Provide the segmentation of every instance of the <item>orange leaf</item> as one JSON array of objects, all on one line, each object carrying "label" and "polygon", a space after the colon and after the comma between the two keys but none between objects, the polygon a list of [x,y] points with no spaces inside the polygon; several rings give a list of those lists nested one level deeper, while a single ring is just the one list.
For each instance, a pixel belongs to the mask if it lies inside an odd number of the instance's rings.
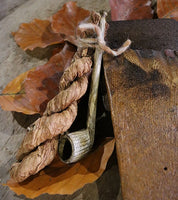
[{"label": "orange leaf", "polygon": [[159,18],[172,18],[176,20],[178,20],[178,1],[176,0],[157,0],[157,13]]},{"label": "orange leaf", "polygon": [[46,20],[34,19],[33,21],[29,23],[25,23],[21,24],[18,31],[14,33],[13,34],[16,42],[23,50],[27,50],[28,49],[32,50],[37,47],[39,47],[43,48],[49,45],[55,44],[63,42],[63,40],[60,34],[52,32],[51,25],[50,21]]},{"label": "orange leaf", "polygon": [[113,21],[126,20],[147,19],[149,19],[153,17],[153,13],[151,7],[151,0],[114,0],[110,0],[109,3],[110,3],[111,11],[111,16]]},{"label": "orange leaf", "polygon": [[113,151],[115,143],[115,139],[107,138],[97,149],[90,153],[82,160],[74,164],[69,165],[61,163],[58,158],[49,166],[36,175],[21,183],[14,184],[9,181],[7,184],[10,188],[12,190],[18,195],[23,194],[29,198],[34,198],[44,193],[53,194],[72,194],[77,190],[83,187],[85,184],[94,182],[96,180],[101,176],[105,169],[108,161]]},{"label": "orange leaf", "polygon": [[76,2],[69,2],[65,4],[64,5],[61,10],[60,10],[55,14],[52,17],[52,21],[51,25],[54,32],[64,34],[66,39],[71,42],[72,42],[75,40],[76,28],[80,22],[81,22],[88,19],[90,15],[90,11],[84,9],[79,7],[77,7]]},{"label": "orange leaf", "polygon": [[[10,82],[3,91],[4,94],[12,94],[10,95],[6,95],[0,96],[0,104],[4,110],[22,112],[26,114],[30,114],[41,113],[45,110],[47,102],[56,95],[59,91],[58,85],[59,81],[64,69],[69,66],[76,49],[73,45],[66,44],[61,51],[53,56],[45,65],[39,66],[20,75]],[[20,93],[23,89],[23,94]]]},{"label": "orange leaf", "polygon": [[24,80],[27,76],[29,72],[35,70],[35,68],[34,68],[30,70],[24,73],[23,73],[17,77],[6,86],[1,95],[3,95],[4,96],[0,96],[0,104],[3,110],[12,111],[22,112],[28,114],[32,114],[36,113],[35,110],[35,108],[30,104],[29,100],[26,96],[24,89]]}]

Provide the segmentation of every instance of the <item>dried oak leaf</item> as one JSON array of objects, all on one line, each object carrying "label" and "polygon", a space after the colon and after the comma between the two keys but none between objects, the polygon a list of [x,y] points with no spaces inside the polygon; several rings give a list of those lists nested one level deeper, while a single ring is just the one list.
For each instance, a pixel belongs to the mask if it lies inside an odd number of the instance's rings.
[{"label": "dried oak leaf", "polygon": [[52,29],[51,28],[51,24],[49,20],[45,20],[35,19],[33,21],[29,23],[25,23],[21,24],[18,31],[14,33],[13,34],[16,42],[23,50],[27,50],[28,49],[32,50],[37,47],[39,47],[43,48],[50,45],[55,44],[61,43],[64,41],[60,34],[58,33],[54,33]]},{"label": "dried oak leaf", "polygon": [[108,161],[113,151],[115,143],[115,140],[111,138],[107,138],[97,149],[90,153],[82,160],[74,164],[68,165],[61,162],[60,160],[56,158],[53,163],[36,175],[33,176],[21,183],[14,184],[9,181],[6,185],[18,195],[22,194],[29,198],[34,198],[44,193],[53,194],[72,194],[77,190],[83,187],[85,184],[94,182],[96,180],[101,176],[105,169]]},{"label": "dried oak leaf", "polygon": [[113,21],[126,20],[147,19],[149,19],[153,17],[153,13],[151,7],[151,0],[114,0],[110,0],[109,3],[110,3],[111,11],[111,17]]},{"label": "dried oak leaf", "polygon": [[65,4],[64,5],[61,10],[60,10],[55,14],[52,17],[51,27],[55,33],[59,33],[62,34],[65,39],[75,44],[76,44],[75,39],[76,41],[76,29],[79,23],[83,22],[81,21],[86,21],[90,16],[90,11],[84,9],[79,7],[77,7],[76,2],[69,2]]},{"label": "dried oak leaf", "polygon": [[0,104],[2,109],[10,111],[22,112],[26,114],[30,114],[41,113],[45,110],[47,102],[55,96],[59,91],[58,87],[60,78],[65,68],[69,66],[76,49],[73,45],[66,44],[61,51],[53,56],[45,65],[39,66],[22,74],[17,77],[6,86],[2,93],[4,95],[0,97]]},{"label": "dried oak leaf", "polygon": [[177,20],[178,20],[178,1],[176,0],[157,0],[157,13],[159,18],[171,18]]}]

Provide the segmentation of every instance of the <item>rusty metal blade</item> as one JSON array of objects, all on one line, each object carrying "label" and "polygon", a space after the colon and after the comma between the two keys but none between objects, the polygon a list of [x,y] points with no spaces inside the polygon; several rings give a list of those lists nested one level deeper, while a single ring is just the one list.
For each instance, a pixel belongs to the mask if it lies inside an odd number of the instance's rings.
[{"label": "rusty metal blade", "polygon": [[121,21],[113,21],[109,22],[109,29],[108,29],[106,38],[108,45],[112,48],[117,48],[121,46],[128,38],[132,41],[131,48],[134,49],[152,49],[157,50],[170,49],[177,50],[178,52],[178,22],[172,19],[148,19],[147,20],[143,20]]},{"label": "rusty metal blade", "polygon": [[162,53],[158,51],[139,51],[129,50],[123,55],[115,58],[109,55],[104,55],[104,70],[110,105],[117,150],[117,155],[120,173],[123,199],[131,200],[158,199],[165,200],[172,199],[176,199],[177,190],[176,173],[178,169],[176,163],[176,156],[178,113],[177,103],[178,101],[178,66],[178,59],[174,53],[172,57],[167,57]]}]

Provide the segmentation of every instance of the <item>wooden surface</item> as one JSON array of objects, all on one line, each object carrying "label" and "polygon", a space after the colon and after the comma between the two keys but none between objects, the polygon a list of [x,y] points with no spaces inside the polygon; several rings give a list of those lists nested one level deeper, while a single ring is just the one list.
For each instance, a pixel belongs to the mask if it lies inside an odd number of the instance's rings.
[{"label": "wooden surface", "polygon": [[14,10],[28,0],[1,0],[0,3],[0,20],[2,19],[14,11]]},{"label": "wooden surface", "polygon": [[[40,0],[36,1],[32,0],[25,1],[25,3],[21,4],[24,1],[18,0],[4,0],[6,1],[0,1],[1,14],[4,8],[6,8],[6,14],[2,17],[4,17],[0,22],[0,43],[1,41],[0,50],[0,93],[7,83],[21,73],[26,71],[32,67],[44,64],[49,53],[48,48],[42,50],[38,49],[32,52],[29,51],[25,52],[20,49],[15,43],[10,33],[16,31],[21,23],[30,21],[35,18],[46,19],[60,9],[66,1],[52,0]],[[4,183],[8,180],[9,176],[8,172],[12,164],[15,160],[15,155],[25,133],[25,128],[34,120],[32,116],[26,116],[22,114],[3,111],[0,107],[0,179],[0,183]],[[116,199],[119,192],[119,177],[117,165],[115,161],[111,160],[106,172],[102,176],[99,180],[94,183],[86,185],[84,188],[71,195],[49,195],[45,194],[34,199],[41,200],[79,200],[99,200],[97,199],[106,200]],[[97,1],[91,0],[78,0],[78,5],[79,5],[87,9],[93,9],[98,10],[103,9],[108,10],[109,8],[108,0],[101,0]],[[12,200],[29,199],[22,195],[18,196],[7,187],[0,185],[0,200]],[[10,11],[16,1],[19,6]]]},{"label": "wooden surface", "polygon": [[156,51],[137,51],[129,50],[123,55],[117,58],[111,56],[105,55],[104,60],[104,67],[111,109],[113,125],[116,142],[117,154],[120,172],[123,199],[130,200],[141,200],[145,199],[154,200],[160,199],[163,200],[177,200],[177,182],[176,178],[177,164],[177,137],[178,111],[177,107],[178,97],[178,89],[177,84],[178,72],[178,58],[174,53],[169,57],[165,53]]}]

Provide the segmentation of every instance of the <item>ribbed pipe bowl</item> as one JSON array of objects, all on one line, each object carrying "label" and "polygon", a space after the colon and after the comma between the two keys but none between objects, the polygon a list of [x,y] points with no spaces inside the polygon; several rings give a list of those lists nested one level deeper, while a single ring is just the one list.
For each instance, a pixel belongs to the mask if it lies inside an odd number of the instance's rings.
[{"label": "ribbed pipe bowl", "polygon": [[76,162],[82,158],[91,150],[92,146],[90,135],[88,129],[84,129],[86,130],[82,130],[74,132],[64,135],[62,135],[59,141],[59,145],[58,150],[59,156],[62,162],[67,163],[72,163]]}]

